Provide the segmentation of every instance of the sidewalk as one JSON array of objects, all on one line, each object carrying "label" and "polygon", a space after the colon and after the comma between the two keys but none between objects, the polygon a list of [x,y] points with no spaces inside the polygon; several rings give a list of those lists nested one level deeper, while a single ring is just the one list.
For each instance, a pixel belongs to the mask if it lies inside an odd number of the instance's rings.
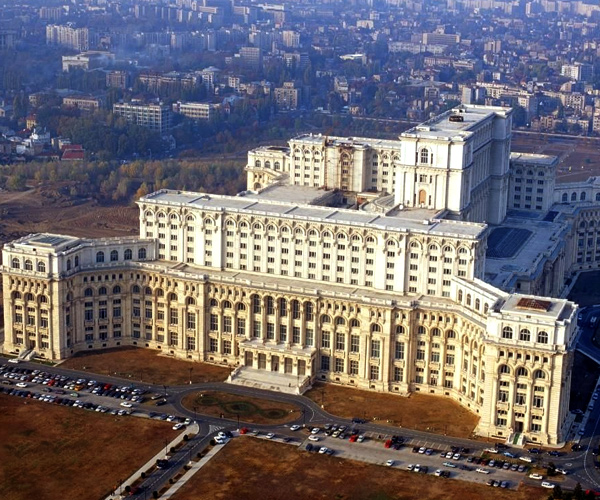
[{"label": "sidewalk", "polygon": [[[118,500],[123,498],[123,493],[126,487],[131,485],[140,478],[142,472],[144,472],[156,465],[156,460],[165,458],[165,449],[161,448],[159,452],[126,480],[122,484],[114,494],[107,496],[105,500]],[[168,449],[177,445],[183,441],[185,435],[190,433],[193,434],[198,434],[200,429],[198,424],[195,422],[186,428],[183,432],[179,433],[175,439],[168,444]]]},{"label": "sidewalk", "polygon": [[193,463],[190,470],[189,470],[181,477],[161,496],[161,500],[169,499],[199,470],[212,458],[221,450],[222,450],[227,443],[226,444],[214,446],[202,459],[197,462]]}]

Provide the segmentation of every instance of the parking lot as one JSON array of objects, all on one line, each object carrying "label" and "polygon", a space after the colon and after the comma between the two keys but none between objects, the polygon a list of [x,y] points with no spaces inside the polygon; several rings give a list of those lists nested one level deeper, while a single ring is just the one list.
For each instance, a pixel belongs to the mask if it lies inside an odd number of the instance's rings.
[{"label": "parking lot", "polygon": [[140,409],[138,405],[146,400],[155,402],[161,401],[158,406],[162,405],[163,395],[149,395],[145,389],[134,385],[120,386],[100,381],[80,378],[74,379],[63,375],[53,374],[37,369],[33,370],[21,367],[16,364],[5,364],[0,366],[0,392],[6,394],[19,397],[38,400],[43,402],[121,416],[127,416],[135,413],[159,420],[165,420],[173,423],[174,430],[181,430],[192,421],[184,419],[177,416],[155,411],[148,412],[146,408]]},{"label": "parking lot", "polygon": [[[368,432],[364,434],[364,442],[352,442],[347,434],[345,439],[327,435],[322,431],[307,438],[301,445],[304,449],[310,444],[314,451],[326,446],[336,456],[403,470],[419,470],[419,473],[434,474],[476,483],[487,484],[493,481],[493,486],[498,486],[505,481],[504,487],[516,489],[520,481],[524,480],[529,469],[528,464],[509,460],[499,453],[490,467],[489,459],[477,464],[482,458],[468,454],[469,450],[451,449],[451,445],[440,445],[432,441],[407,440],[398,447],[398,443],[390,443],[392,436],[382,435]],[[520,472],[509,468],[520,468]],[[391,446],[386,449],[386,443]],[[394,449],[395,444],[399,449]]]}]

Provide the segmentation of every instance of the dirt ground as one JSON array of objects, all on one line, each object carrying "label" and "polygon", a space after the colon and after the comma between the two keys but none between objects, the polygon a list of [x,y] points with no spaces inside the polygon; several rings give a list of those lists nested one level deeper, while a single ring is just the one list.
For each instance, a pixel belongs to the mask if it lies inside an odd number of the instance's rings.
[{"label": "dirt ground", "polygon": [[300,409],[295,405],[264,399],[255,398],[223,392],[208,391],[187,395],[182,401],[182,405],[194,412],[194,407],[198,413],[215,417],[221,417],[235,420],[239,414],[240,420],[256,424],[269,424],[278,425],[300,418]]},{"label": "dirt ground", "polygon": [[0,244],[33,232],[49,232],[60,233],[83,237],[132,236],[139,234],[139,212],[136,206],[101,206],[91,200],[80,200],[74,201],[67,197],[59,194],[58,189],[45,187],[32,189],[22,192],[0,192]]},{"label": "dirt ground", "polygon": [[515,152],[534,153],[538,154],[555,155],[559,157],[559,162],[557,174],[557,183],[575,182],[585,180],[591,176],[600,175],[600,141],[595,139],[533,136],[514,133],[512,140],[511,150]]},{"label": "dirt ground", "polygon": [[143,348],[124,347],[109,350],[79,353],[74,357],[62,362],[61,367],[88,371],[93,373],[117,376],[137,381],[170,386],[188,384],[191,378],[192,383],[200,383],[220,381],[224,381],[230,373],[230,368],[177,359],[164,355],[159,351]]},{"label": "dirt ground", "polygon": [[391,394],[382,394],[329,384],[317,383],[313,388],[305,394],[319,405],[323,405],[326,411],[340,417],[374,419],[381,424],[387,424],[459,437],[470,437],[478,421],[478,417],[448,398],[414,393],[409,398]]},{"label": "dirt ground", "polygon": [[522,487],[516,492],[466,482],[397,470],[375,465],[316,454],[310,454],[293,446],[265,441],[249,437],[241,437],[233,440],[220,452],[174,496],[173,500],[253,499],[272,500],[314,499],[359,500],[415,499],[424,500],[540,500],[548,496],[540,488]]},{"label": "dirt ground", "polygon": [[107,495],[121,480],[125,480],[163,447],[165,438],[173,439],[174,434],[169,423],[131,417],[120,417],[81,410],[77,408],[67,408],[7,395],[0,395],[0,482],[3,500],[60,500],[98,499]]}]

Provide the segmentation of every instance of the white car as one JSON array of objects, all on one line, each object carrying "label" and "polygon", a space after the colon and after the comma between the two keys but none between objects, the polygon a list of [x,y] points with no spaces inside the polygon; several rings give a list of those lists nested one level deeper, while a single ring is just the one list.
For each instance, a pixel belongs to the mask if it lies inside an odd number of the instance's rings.
[{"label": "white car", "polygon": [[316,442],[320,440],[321,439],[317,436],[315,435],[311,435],[308,437],[309,441],[313,441]]},{"label": "white car", "polygon": [[222,431],[221,431],[217,434],[217,438],[222,439],[227,439],[227,438],[226,434]]},{"label": "white car", "polygon": [[437,469],[434,473],[435,476],[440,477],[441,477],[443,473],[441,469]]},{"label": "white car", "polygon": [[266,436],[267,439],[273,439],[275,436],[275,434],[273,433],[268,433]]},{"label": "white car", "polygon": [[171,428],[174,430],[179,430],[185,427],[185,424],[183,423],[177,423]]},{"label": "white car", "polygon": [[301,428],[300,425],[295,424],[291,426],[290,425],[290,430],[293,431],[297,431]]},{"label": "white car", "polygon": [[327,453],[327,447],[321,447],[318,452],[319,454],[323,454]]},{"label": "white car", "polygon": [[535,473],[533,473],[529,475],[529,478],[536,480],[542,480],[543,478],[543,476],[539,474]]},{"label": "white car", "polygon": [[420,447],[418,451],[419,454],[424,454],[426,450],[426,447]]},{"label": "white car", "polygon": [[386,461],[386,466],[390,466],[388,467],[394,466],[395,462],[394,460],[390,459]]},{"label": "white car", "polygon": [[15,358],[12,358],[8,360],[8,363],[17,364],[19,364],[21,361],[19,359]]},{"label": "white car", "polygon": [[363,435],[359,435],[357,439],[357,442],[360,443],[364,441],[365,440],[365,436]]},{"label": "white car", "polygon": [[541,484],[541,486],[545,488],[552,489],[555,487],[555,484],[550,482],[544,481]]},{"label": "white car", "polygon": [[226,438],[222,438],[218,436],[214,438],[215,443],[218,444],[225,444],[227,440]]},{"label": "white car", "polygon": [[489,470],[482,468],[478,468],[477,467],[476,472],[484,474],[489,474],[490,472]]},{"label": "white car", "polygon": [[18,382],[15,387],[24,388],[28,386],[28,384],[24,382]]},{"label": "white car", "polygon": [[520,455],[519,460],[529,463],[532,463],[533,460],[530,457],[526,456],[521,456]]},{"label": "white car", "polygon": [[557,468],[556,467],[555,472],[564,475],[568,475],[569,473],[569,471],[561,468]]},{"label": "white car", "polygon": [[311,431],[312,434],[317,434],[319,433],[321,429],[318,427],[314,427]]},{"label": "white car", "polygon": [[125,401],[124,401],[120,403],[120,407],[121,406],[125,408],[132,408],[134,406],[131,402]]}]

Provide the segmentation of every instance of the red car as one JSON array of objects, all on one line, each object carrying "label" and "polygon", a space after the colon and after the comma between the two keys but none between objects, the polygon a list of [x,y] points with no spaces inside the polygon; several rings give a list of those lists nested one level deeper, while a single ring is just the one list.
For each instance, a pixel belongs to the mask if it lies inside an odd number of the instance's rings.
[{"label": "red car", "polygon": [[384,445],[385,447],[386,448],[390,448],[392,444],[392,440],[390,439],[386,441]]},{"label": "red car", "polygon": [[240,434],[243,435],[249,432],[249,429],[245,427],[242,427],[240,430]]},{"label": "red car", "polygon": [[358,435],[354,434],[355,435],[351,435],[349,439],[350,442],[356,442],[358,437]]}]

